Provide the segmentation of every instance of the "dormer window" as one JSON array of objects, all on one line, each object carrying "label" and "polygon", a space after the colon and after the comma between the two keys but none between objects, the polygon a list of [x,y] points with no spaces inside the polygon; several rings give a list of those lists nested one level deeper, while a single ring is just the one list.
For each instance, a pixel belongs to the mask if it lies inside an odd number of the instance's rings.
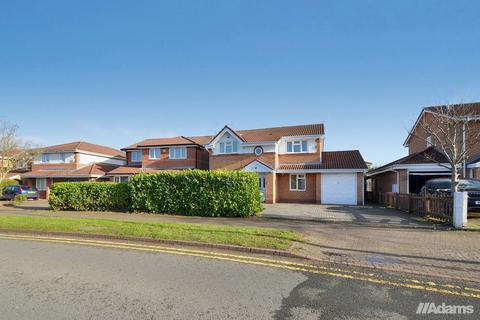
[{"label": "dormer window", "polygon": [[287,153],[299,153],[306,152],[308,151],[307,142],[308,141],[302,140],[304,141],[299,140],[301,141],[291,141],[287,142]]},{"label": "dormer window", "polygon": [[220,153],[225,154],[237,153],[238,151],[238,142],[236,141],[227,141],[223,142],[220,142],[219,146],[220,148]]}]

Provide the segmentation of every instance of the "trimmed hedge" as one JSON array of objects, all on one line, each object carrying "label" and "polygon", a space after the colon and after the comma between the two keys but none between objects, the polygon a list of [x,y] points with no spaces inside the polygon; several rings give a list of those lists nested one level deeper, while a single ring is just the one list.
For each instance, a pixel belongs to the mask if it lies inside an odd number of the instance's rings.
[{"label": "trimmed hedge", "polygon": [[113,211],[120,210],[122,211],[130,209],[130,189],[128,185],[123,183],[99,182],[64,182],[60,183],[54,183],[50,188],[49,203],[53,210],[92,211]]},{"label": "trimmed hedge", "polygon": [[129,183],[131,188],[132,210],[137,211],[156,213],[171,213],[198,216],[224,216],[228,217],[253,215],[262,210],[261,197],[258,186],[258,177],[256,173],[252,173],[236,171],[212,171],[190,170],[177,172],[167,171],[154,174],[141,174],[133,176]]},{"label": "trimmed hedge", "polygon": [[236,171],[212,171],[190,170],[188,171],[166,171],[154,174],[142,174],[134,175],[129,183],[91,182],[70,182],[56,183],[51,186],[49,200],[50,206],[55,210],[98,211],[104,211],[113,210],[179,214],[195,216],[224,216],[229,217],[253,215],[262,210],[262,201],[258,186],[258,174]]}]

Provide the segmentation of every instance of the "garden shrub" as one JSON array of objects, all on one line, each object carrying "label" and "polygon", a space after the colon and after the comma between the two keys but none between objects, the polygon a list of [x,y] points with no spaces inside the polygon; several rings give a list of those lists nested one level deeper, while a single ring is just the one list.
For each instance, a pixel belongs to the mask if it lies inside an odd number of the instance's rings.
[{"label": "garden shrub", "polygon": [[125,211],[130,209],[130,192],[128,184],[123,183],[99,182],[63,182],[61,183],[55,183],[50,186],[49,205],[55,210],[91,211]]},{"label": "garden shrub", "polygon": [[198,216],[250,216],[262,210],[261,197],[258,186],[258,177],[256,173],[252,173],[237,171],[213,171],[190,170],[181,172],[167,171],[154,174],[141,174],[133,176],[129,183],[131,188],[132,210],[155,213],[171,213]]},{"label": "garden shrub", "polygon": [[23,194],[16,194],[13,199],[12,199],[15,204],[19,205],[23,203],[23,202],[28,200],[27,196]]}]

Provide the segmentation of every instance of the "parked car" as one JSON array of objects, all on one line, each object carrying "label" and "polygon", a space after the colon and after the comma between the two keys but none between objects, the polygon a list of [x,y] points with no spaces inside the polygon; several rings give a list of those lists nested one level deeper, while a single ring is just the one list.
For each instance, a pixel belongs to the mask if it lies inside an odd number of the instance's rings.
[{"label": "parked car", "polygon": [[28,200],[29,199],[38,200],[39,196],[37,189],[28,186],[22,185],[9,185],[11,186],[7,186],[1,191],[0,195],[0,199],[5,200],[12,200],[17,194],[21,194],[26,196]]},{"label": "parked car", "polygon": [[[468,204],[469,210],[480,210],[480,180],[476,179],[460,179],[459,186],[459,190],[462,191],[468,192]],[[432,179],[426,182],[426,185],[422,189],[421,194],[445,195],[451,195],[451,178],[438,178],[436,179]]]}]

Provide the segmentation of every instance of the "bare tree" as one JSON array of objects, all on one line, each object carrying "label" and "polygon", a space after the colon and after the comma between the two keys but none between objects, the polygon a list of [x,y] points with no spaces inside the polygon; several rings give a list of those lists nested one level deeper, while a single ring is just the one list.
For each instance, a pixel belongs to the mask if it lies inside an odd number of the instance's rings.
[{"label": "bare tree", "polygon": [[[480,131],[480,106],[471,104],[457,104],[426,108],[425,113],[423,118],[419,120],[418,127],[424,132],[418,133],[410,133],[414,136],[424,141],[429,145],[433,145],[438,150],[443,153],[447,161],[448,165],[440,164],[451,170],[451,177],[452,191],[457,192],[458,188],[460,176],[465,175],[466,171],[466,162],[479,151]],[[438,163],[438,160],[425,153],[428,158]]]},{"label": "bare tree", "polygon": [[19,169],[28,167],[32,162],[35,151],[30,143],[21,139],[18,135],[18,126],[2,120],[0,120],[0,183],[7,179],[9,173]]}]

